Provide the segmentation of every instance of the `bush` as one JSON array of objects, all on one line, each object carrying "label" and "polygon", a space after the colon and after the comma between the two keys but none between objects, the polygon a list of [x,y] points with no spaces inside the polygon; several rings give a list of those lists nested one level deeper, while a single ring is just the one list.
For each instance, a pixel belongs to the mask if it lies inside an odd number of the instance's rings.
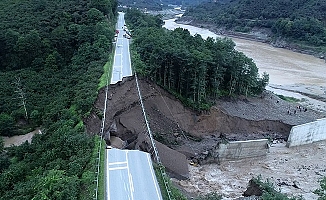
[{"label": "bush", "polygon": [[325,177],[321,180],[320,181],[320,188],[315,190],[314,193],[318,195],[319,196],[318,200],[326,200],[326,177]]},{"label": "bush", "polygon": [[0,135],[5,136],[10,136],[14,134],[15,121],[14,118],[9,115],[5,113],[1,113],[0,116]]},{"label": "bush", "polygon": [[211,193],[210,193],[203,196],[201,196],[195,199],[198,200],[222,200],[222,195],[220,195],[215,192]]},{"label": "bush", "polygon": [[257,177],[252,179],[256,184],[260,186],[260,188],[263,192],[262,196],[261,197],[262,200],[301,200],[304,198],[300,197],[292,197],[290,198],[286,196],[287,195],[281,193],[281,191],[277,191],[274,186],[272,182],[271,182],[267,179],[266,181],[262,181],[261,175]]}]

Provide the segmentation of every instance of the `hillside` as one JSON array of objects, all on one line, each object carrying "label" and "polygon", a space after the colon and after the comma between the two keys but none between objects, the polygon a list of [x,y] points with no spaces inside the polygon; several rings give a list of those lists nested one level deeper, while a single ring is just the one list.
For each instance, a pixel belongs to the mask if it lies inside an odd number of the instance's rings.
[{"label": "hillside", "polygon": [[126,21],[130,26],[133,31],[133,42],[131,48],[133,65],[136,72],[160,85],[172,93],[186,105],[195,110],[208,110],[217,98],[221,96],[243,95],[247,96],[256,95],[260,95],[269,81],[269,76],[267,73],[259,74],[258,69],[253,60],[247,57],[242,53],[235,50],[235,45],[232,40],[226,38],[213,40],[212,38],[205,40],[199,35],[192,36],[188,30],[179,28],[172,31],[168,31],[162,28],[163,21],[156,16],[146,16],[135,9],[129,10],[126,14]]},{"label": "hillside", "polygon": [[[219,134],[224,134],[230,140],[246,140],[262,138],[268,138],[280,141],[286,140],[292,126],[312,121],[324,115],[310,109],[306,112],[300,112],[295,115],[289,115],[285,112],[289,107],[294,108],[299,104],[285,101],[268,91],[264,92],[262,98],[243,97],[237,98],[227,98],[220,100],[208,111],[200,113],[184,106],[181,101],[153,82],[145,79],[140,79],[139,84],[151,130],[156,140],[187,156],[188,159],[193,159],[195,155],[202,155],[216,146],[221,139]],[[299,189],[293,188],[289,185],[281,185],[282,189],[287,187],[293,190],[287,193],[298,195],[311,192],[311,188],[302,186],[313,186],[314,190],[318,185],[317,180],[325,174],[326,166],[322,159],[326,150],[326,145],[320,148],[307,146],[306,149],[310,149],[308,153],[300,148],[287,149],[285,146],[280,154],[274,152],[280,149],[271,148],[272,153],[265,157],[226,162],[221,165],[214,164],[210,165],[205,164],[209,158],[204,156],[197,159],[203,164],[198,167],[189,166],[191,175],[189,180],[173,180],[192,197],[196,199],[198,195],[213,192],[224,195],[230,199],[241,196],[253,174],[257,175],[262,174],[264,178],[272,178],[274,184],[284,182],[291,185],[293,179],[298,181]],[[135,78],[129,77],[114,85],[109,85],[109,101],[106,113],[106,122],[109,128],[105,131],[123,140],[127,149],[139,149],[145,151],[149,149],[149,145],[145,141],[143,134],[147,132],[138,95]],[[88,132],[96,132],[100,127],[101,121],[96,112],[92,112],[85,122]],[[102,111],[105,98],[105,89],[99,91],[97,100],[94,105],[97,109]],[[297,170],[312,164],[319,167],[308,169],[303,175]],[[161,159],[171,159],[170,155],[160,155]],[[310,163],[306,160],[313,160],[316,155],[321,158]],[[220,173],[211,178],[210,174],[220,170]],[[299,157],[297,163],[292,156],[294,151],[295,158]],[[292,172],[300,174],[291,178]],[[290,162],[283,162],[287,158]],[[291,151],[291,154],[285,153]],[[251,163],[259,163],[254,165]]]},{"label": "hillside", "polygon": [[41,129],[43,134],[36,135],[30,144],[26,142],[20,146],[3,149],[2,137],[0,137],[0,199],[90,199],[94,196],[95,163],[96,155],[92,153],[96,147],[96,138],[86,133],[82,118],[88,115],[96,98],[99,85],[99,80],[103,73],[103,66],[107,61],[112,48],[117,5],[116,0],[100,0],[96,1],[78,0],[68,0],[64,1],[56,0],[2,0],[0,4],[0,94],[0,136],[9,136],[27,133],[37,128]]},{"label": "hillside", "polygon": [[197,5],[203,2],[210,1],[208,0],[186,0],[188,1],[180,0],[119,0],[119,5],[137,8],[146,8],[149,10],[161,10],[169,7],[167,6],[170,5],[175,5],[188,7],[187,6]]},{"label": "hillside", "polygon": [[223,0],[225,1],[220,1],[204,3],[195,7],[188,9],[181,20],[184,21],[192,21],[193,24],[207,24],[215,27],[223,31],[231,31],[247,33],[257,32],[263,32],[269,35],[271,41],[275,41],[277,39],[283,39],[290,43],[295,43],[303,46],[313,46],[318,51],[325,51],[324,47],[326,43],[326,39],[325,35],[326,31],[326,0],[310,0],[306,1],[300,0],[289,0],[285,1],[277,0],[268,0],[264,1],[254,0]]}]

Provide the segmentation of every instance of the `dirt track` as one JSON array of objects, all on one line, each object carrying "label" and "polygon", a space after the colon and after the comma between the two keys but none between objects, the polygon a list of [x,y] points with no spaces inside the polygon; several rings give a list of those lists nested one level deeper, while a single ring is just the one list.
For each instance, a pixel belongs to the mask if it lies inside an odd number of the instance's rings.
[{"label": "dirt track", "polygon": [[[151,129],[157,140],[184,154],[189,158],[195,154],[203,152],[215,145],[219,139],[218,137],[222,132],[231,140],[242,140],[260,138],[286,139],[292,126],[312,121],[324,115],[309,109],[305,112],[297,110],[297,104],[291,104],[280,99],[270,92],[264,93],[261,97],[253,98],[225,99],[217,101],[210,111],[203,113],[196,113],[185,107],[176,99],[158,86],[148,81],[140,80],[140,86]],[[260,159],[254,159],[250,161],[229,162],[220,166],[222,170],[216,173],[213,168],[219,169],[217,165],[205,165],[198,168],[191,168],[191,175],[190,182],[181,182],[185,190],[191,192],[206,192],[214,190],[227,195],[231,198],[242,193],[252,175],[263,173],[271,175],[275,173],[274,177],[282,171],[281,165],[273,165],[273,158],[271,161],[265,160],[274,155],[277,163],[284,162],[282,153],[271,153],[268,158]],[[110,127],[112,133],[128,143],[128,148],[146,150],[139,136],[146,131],[141,111],[134,79],[126,78],[123,82],[110,86],[108,106],[106,120],[106,127]],[[100,119],[94,111],[89,118],[84,121],[89,132],[97,133],[100,128]],[[101,90],[95,106],[98,114],[104,105],[105,90]],[[223,181],[220,185],[213,181],[214,177]],[[254,170],[254,166],[259,166],[253,174],[249,169]],[[232,186],[235,180],[239,180],[239,184]],[[294,151],[284,148],[285,152]],[[292,153],[283,153],[288,157]],[[214,176],[207,180],[205,176]],[[244,168],[249,173],[242,173]],[[298,165],[292,170],[298,170]],[[304,187],[304,182],[298,182]],[[220,188],[212,187],[218,184]],[[288,109],[292,114],[287,114]],[[255,164],[255,160],[261,161]],[[272,147],[271,152],[275,152]]]}]

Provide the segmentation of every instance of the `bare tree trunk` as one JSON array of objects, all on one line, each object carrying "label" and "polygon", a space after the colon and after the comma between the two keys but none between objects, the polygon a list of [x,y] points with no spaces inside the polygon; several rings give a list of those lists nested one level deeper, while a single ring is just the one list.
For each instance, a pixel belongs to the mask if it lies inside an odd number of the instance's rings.
[{"label": "bare tree trunk", "polygon": [[16,87],[16,91],[14,91],[18,94],[18,98],[19,98],[21,102],[20,102],[19,106],[23,106],[25,114],[25,119],[28,120],[28,115],[26,107],[26,96],[25,92],[24,92],[21,84],[20,79],[19,77],[15,77],[16,81],[14,83]]}]

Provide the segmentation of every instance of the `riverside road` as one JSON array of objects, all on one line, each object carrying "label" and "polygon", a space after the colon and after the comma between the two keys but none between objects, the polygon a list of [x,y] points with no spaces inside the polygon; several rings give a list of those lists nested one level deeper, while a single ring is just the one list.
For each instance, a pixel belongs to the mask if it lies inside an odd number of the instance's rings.
[{"label": "riverside road", "polygon": [[128,39],[122,36],[125,34],[124,28],[125,22],[124,17],[124,13],[119,12],[119,15],[117,25],[117,30],[120,32],[117,34],[114,60],[112,73],[111,84],[114,84],[122,80],[123,76],[124,77],[132,76],[131,64],[129,50],[129,39]]}]

